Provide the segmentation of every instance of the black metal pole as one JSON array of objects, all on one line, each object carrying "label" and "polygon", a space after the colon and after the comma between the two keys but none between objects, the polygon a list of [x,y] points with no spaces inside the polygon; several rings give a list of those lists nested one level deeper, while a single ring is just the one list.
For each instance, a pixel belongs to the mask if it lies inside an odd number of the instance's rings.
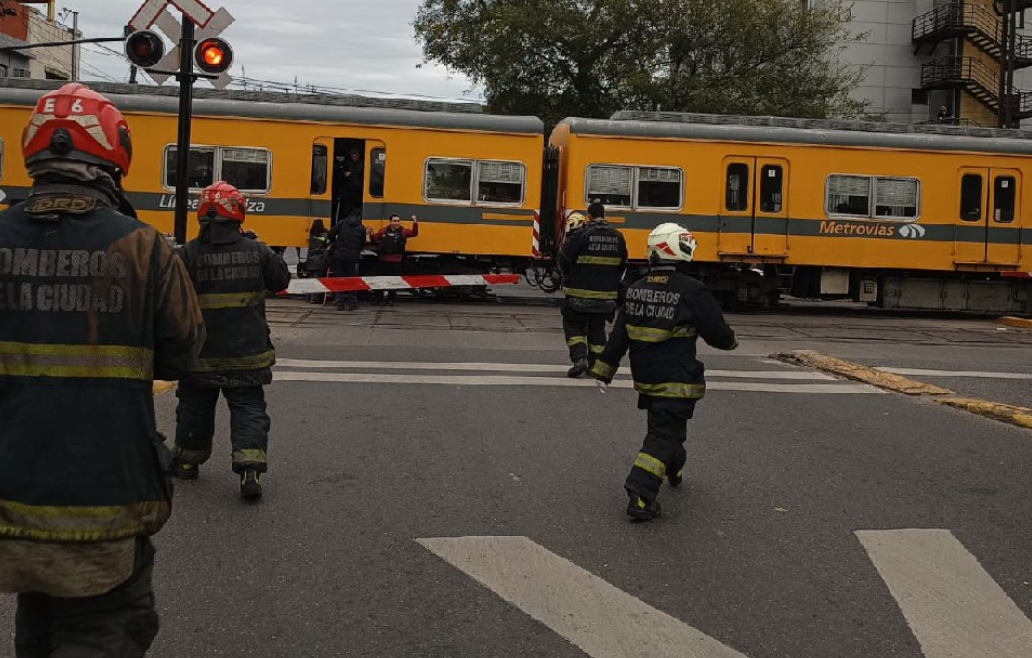
[{"label": "black metal pole", "polygon": [[1001,19],[1000,45],[1001,50],[998,115],[998,128],[1008,128],[1008,108],[1010,104],[1009,89],[1007,82],[1007,68],[1010,27],[1009,29],[1010,7],[1009,0],[1003,0],[1003,12]]},{"label": "black metal pole", "polygon": [[1008,40],[1007,77],[1008,109],[1007,116],[1007,128],[1019,128],[1019,122],[1016,115],[1020,110],[1020,104],[1019,97],[1014,88],[1014,72],[1016,56],[1017,14],[1014,0],[1009,0],[1008,7],[1010,11]]},{"label": "black metal pole", "polygon": [[174,218],[174,234],[176,243],[181,245],[186,242],[186,232],[189,198],[188,169],[191,133],[193,78],[193,52],[195,37],[195,25],[191,19],[184,14],[180,44],[180,74],[178,78],[180,86],[178,137],[177,145],[175,213]]}]

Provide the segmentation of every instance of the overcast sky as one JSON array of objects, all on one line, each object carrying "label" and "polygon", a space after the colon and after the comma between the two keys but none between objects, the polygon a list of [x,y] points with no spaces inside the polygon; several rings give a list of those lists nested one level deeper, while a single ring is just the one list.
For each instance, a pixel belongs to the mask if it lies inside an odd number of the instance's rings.
[{"label": "overcast sky", "polygon": [[[422,62],[421,51],[414,39],[412,23],[421,0],[220,0],[210,0],[205,3],[214,10],[224,6],[237,20],[222,34],[234,47],[235,61],[231,74],[238,75],[245,69],[248,78],[293,83],[296,75],[298,83],[402,95],[423,95],[441,98],[481,100],[480,92],[466,93],[471,86],[462,75],[451,75],[441,67],[429,64],[417,68]],[[144,0],[59,0],[57,9],[66,8],[79,11],[79,26],[85,37],[117,36]],[[125,59],[95,45],[83,47],[83,79],[128,80],[128,66]],[[113,43],[108,47],[120,52],[121,44]],[[308,63],[300,61],[302,51]],[[65,22],[72,24],[70,14]]]}]

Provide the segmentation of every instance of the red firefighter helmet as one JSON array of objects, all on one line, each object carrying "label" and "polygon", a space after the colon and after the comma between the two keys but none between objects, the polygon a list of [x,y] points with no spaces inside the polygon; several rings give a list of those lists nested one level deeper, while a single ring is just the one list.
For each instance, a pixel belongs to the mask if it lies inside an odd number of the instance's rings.
[{"label": "red firefighter helmet", "polygon": [[244,196],[233,186],[223,181],[218,181],[209,186],[202,191],[199,198],[198,213],[199,219],[203,219],[218,216],[234,220],[241,223],[245,221],[246,208],[247,204]]},{"label": "red firefighter helmet", "polygon": [[26,165],[45,160],[58,159],[79,161],[117,169],[123,175],[128,175],[132,154],[130,129],[123,116],[111,101],[81,84],[71,83],[44,95],[38,100],[30,120],[23,133],[22,147]]}]

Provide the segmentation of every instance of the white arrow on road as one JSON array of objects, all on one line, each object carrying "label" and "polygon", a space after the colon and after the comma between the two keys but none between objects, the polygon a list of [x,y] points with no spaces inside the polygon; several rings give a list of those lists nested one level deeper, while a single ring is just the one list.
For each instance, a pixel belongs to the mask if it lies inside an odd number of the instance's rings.
[{"label": "white arrow on road", "polygon": [[593,658],[747,658],[740,653],[685,623],[650,606],[563,558],[552,553],[525,537],[462,537],[418,539],[419,543],[524,612],[571,642]]},{"label": "white arrow on road", "polygon": [[910,530],[859,531],[855,533],[896,600],[927,658],[1032,658],[1032,623],[980,565],[972,554],[947,530]]}]

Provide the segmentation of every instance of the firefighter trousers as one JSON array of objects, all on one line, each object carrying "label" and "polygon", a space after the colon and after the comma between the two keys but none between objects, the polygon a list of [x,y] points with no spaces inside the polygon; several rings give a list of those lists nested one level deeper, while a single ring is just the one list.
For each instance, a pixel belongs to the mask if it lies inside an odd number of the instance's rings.
[{"label": "firefighter trousers", "polygon": [[679,477],[685,466],[687,457],[684,445],[687,437],[687,423],[694,413],[695,400],[675,400],[652,397],[646,406],[648,430],[641,449],[637,455],[625,483],[627,492],[653,502],[657,497],[664,477],[671,474]]},{"label": "firefighter trousers", "polygon": [[572,363],[586,358],[592,361],[600,355],[604,349],[607,340],[606,329],[607,314],[599,313],[585,313],[571,309],[565,301],[561,309],[563,321],[563,328]]},{"label": "firefighter trousers", "polygon": [[159,623],[152,587],[154,549],[148,538],[137,539],[136,560],[132,574],[127,581],[102,595],[76,598],[62,598],[39,593],[18,593],[15,621],[15,658],[143,658],[158,633]]},{"label": "firefighter trousers", "polygon": [[267,469],[267,458],[268,438],[271,422],[266,410],[264,391],[262,385],[226,388],[201,387],[181,382],[177,392],[178,399],[175,456],[184,462],[199,465],[210,459],[215,429],[215,414],[220,391],[226,399],[230,412],[230,418],[233,472],[239,473],[245,469],[253,469],[264,473]]}]

